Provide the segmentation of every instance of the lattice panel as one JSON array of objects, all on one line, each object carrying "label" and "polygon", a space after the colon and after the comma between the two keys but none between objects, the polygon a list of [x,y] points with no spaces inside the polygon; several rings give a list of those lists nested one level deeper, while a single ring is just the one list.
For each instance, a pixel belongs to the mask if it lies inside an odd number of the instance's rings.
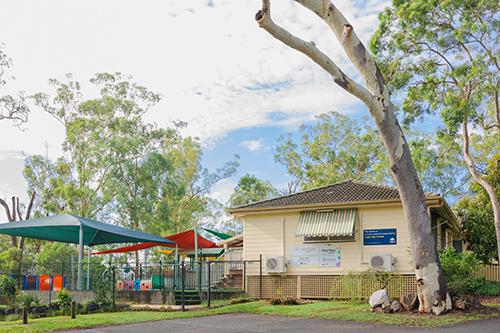
[{"label": "lattice panel", "polygon": [[[302,276],[263,276],[263,283],[262,294],[263,298],[284,297],[297,297],[309,299],[317,298],[322,299],[368,298],[373,292],[381,288],[381,284],[373,278],[347,275],[306,275]],[[412,292],[416,292],[416,281],[414,275],[399,275],[394,277],[390,280],[387,288],[391,297],[397,297]],[[247,293],[254,297],[259,297],[259,276],[247,276]]]}]

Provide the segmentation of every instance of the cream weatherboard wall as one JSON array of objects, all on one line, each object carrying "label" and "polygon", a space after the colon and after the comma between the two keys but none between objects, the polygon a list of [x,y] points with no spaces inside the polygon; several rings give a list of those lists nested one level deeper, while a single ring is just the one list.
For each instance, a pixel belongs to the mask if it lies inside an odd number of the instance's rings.
[{"label": "cream weatherboard wall", "polygon": [[[288,264],[286,275],[336,275],[345,274],[351,271],[368,271],[369,254],[391,254],[395,260],[394,272],[409,274],[413,273],[411,258],[409,236],[402,208],[400,205],[384,206],[358,207],[355,226],[356,242],[346,242],[330,243],[341,248],[341,267],[325,267],[309,265],[295,266]],[[295,237],[298,225],[300,211],[291,212],[281,211],[282,212],[267,213],[245,214],[244,219],[244,258],[248,260],[258,260],[261,253],[264,260],[268,257],[284,255],[287,263],[290,259],[292,247],[304,244],[303,237]],[[397,228],[397,245],[379,245],[363,246],[363,229],[385,229],[388,228]],[[253,266],[247,270],[247,275],[258,275],[258,268]],[[264,264],[263,273],[267,275]]]}]

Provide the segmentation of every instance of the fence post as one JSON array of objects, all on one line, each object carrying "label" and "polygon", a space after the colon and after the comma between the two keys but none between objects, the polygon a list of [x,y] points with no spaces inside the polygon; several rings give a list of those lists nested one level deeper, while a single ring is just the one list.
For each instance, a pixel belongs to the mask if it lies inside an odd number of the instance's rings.
[{"label": "fence post", "polygon": [[197,273],[198,281],[198,289],[201,294],[202,288],[202,268],[203,268],[201,259],[200,257],[200,261],[198,263],[198,275]]},{"label": "fence post", "polygon": [[259,298],[262,299],[263,293],[263,282],[262,265],[262,254],[260,254],[259,263]]},{"label": "fence post", "polygon": [[160,291],[163,291],[164,288],[163,284],[164,280],[162,274],[162,262],[160,259],[159,264],[159,281]]},{"label": "fence post", "polygon": [[181,266],[181,299],[182,311],[185,311],[185,266],[184,261],[182,261]]},{"label": "fence post", "polygon": [[115,307],[116,301],[116,292],[115,287],[116,289],[116,277],[115,266],[112,266],[112,309],[116,308]]},{"label": "fence post", "polygon": [[76,301],[72,301],[71,304],[71,319],[75,319],[76,317]]},{"label": "fence post", "polygon": [[209,261],[207,261],[207,270],[208,274],[207,281],[207,306],[210,307],[211,305],[211,262]]},{"label": "fence post", "polygon": [[22,320],[24,325],[28,324],[28,318],[29,308],[26,306],[24,306],[22,310]]}]

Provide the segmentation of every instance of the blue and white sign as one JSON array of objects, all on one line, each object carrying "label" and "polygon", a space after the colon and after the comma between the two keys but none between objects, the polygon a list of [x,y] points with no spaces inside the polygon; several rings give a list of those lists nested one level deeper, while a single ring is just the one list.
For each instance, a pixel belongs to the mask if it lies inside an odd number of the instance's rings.
[{"label": "blue and white sign", "polygon": [[392,228],[390,229],[367,229],[363,230],[363,245],[397,245],[397,228]]}]

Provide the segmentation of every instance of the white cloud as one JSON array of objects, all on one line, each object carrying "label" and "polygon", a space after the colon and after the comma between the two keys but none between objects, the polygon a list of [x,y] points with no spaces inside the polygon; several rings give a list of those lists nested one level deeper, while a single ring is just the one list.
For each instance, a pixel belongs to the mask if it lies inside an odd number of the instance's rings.
[{"label": "white cloud", "polygon": [[[331,110],[346,111],[358,105],[356,100],[336,87],[328,76],[307,58],[272,38],[254,22],[253,15],[260,6],[260,1],[200,1],[196,0],[145,2],[135,0],[81,1],[68,1],[8,0],[3,2],[0,14],[0,28],[7,52],[14,60],[13,73],[17,76],[10,89],[22,89],[28,92],[48,91],[47,79],[51,77],[61,78],[66,72],[73,72],[75,77],[84,82],[98,71],[119,71],[134,75],[136,80],[162,94],[164,100],[148,114],[147,118],[164,126],[175,120],[183,120],[189,123],[185,134],[201,137],[205,142],[214,141],[229,132],[240,128],[276,124],[294,126],[320,113]],[[332,56],[345,71],[352,74],[353,67],[347,62],[339,45],[329,28],[313,14],[292,1],[274,1],[273,10],[276,21],[306,40],[314,40],[322,50]],[[6,122],[0,122],[0,136],[11,140],[0,140],[0,150],[7,149],[23,150],[29,153],[60,154],[60,144],[65,136],[63,130],[52,118],[35,110],[25,132],[19,131]],[[389,2],[384,0],[351,1],[340,0],[335,3],[353,24],[363,40],[367,41],[377,24],[376,15]],[[271,82],[289,82],[285,89],[250,89]],[[286,120],[276,121],[268,116],[273,112],[282,112],[290,116]],[[92,90],[85,84],[83,90],[87,94]]]},{"label": "white cloud", "polygon": [[262,138],[257,140],[251,140],[243,141],[241,144],[251,152],[257,152],[263,149],[264,145]]}]

